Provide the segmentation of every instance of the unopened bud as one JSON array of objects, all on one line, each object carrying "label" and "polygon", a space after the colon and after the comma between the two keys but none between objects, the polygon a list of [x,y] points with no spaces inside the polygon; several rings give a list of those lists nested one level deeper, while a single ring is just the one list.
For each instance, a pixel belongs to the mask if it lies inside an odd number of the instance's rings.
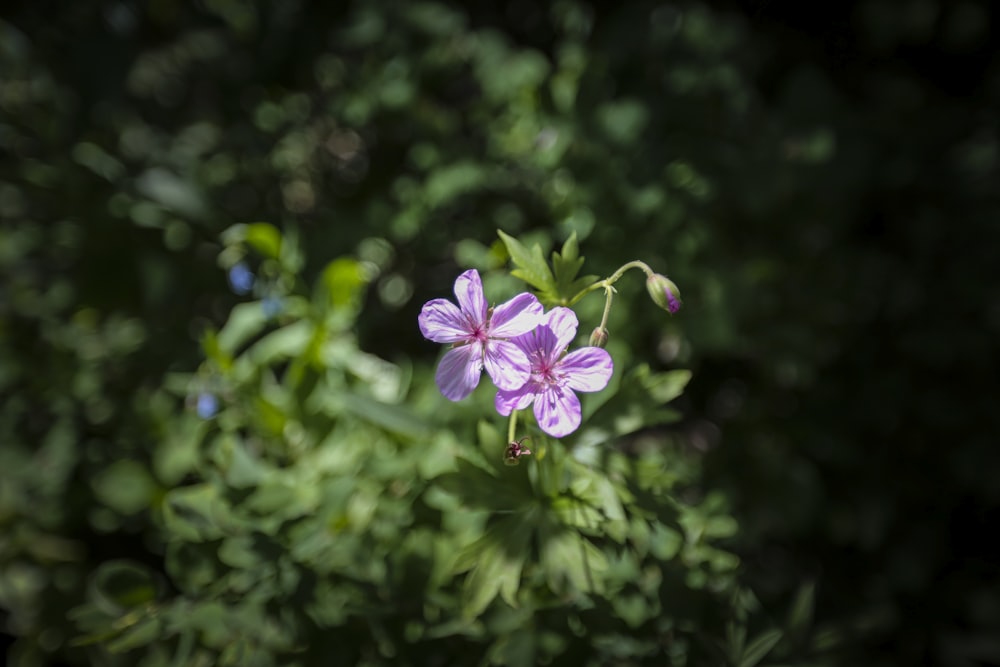
[{"label": "unopened bud", "polygon": [[672,314],[677,312],[680,308],[682,304],[679,290],[673,282],[661,274],[652,274],[647,280],[646,287],[653,301],[660,307]]},{"label": "unopened bud", "polygon": [[589,340],[589,345],[595,347],[604,348],[609,340],[609,333],[607,329],[602,327],[598,327],[593,330]]}]

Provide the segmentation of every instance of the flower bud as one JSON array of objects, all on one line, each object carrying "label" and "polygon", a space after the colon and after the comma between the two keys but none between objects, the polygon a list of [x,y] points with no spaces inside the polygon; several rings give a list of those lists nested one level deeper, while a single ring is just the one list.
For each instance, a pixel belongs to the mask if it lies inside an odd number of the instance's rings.
[{"label": "flower bud", "polygon": [[652,300],[660,307],[672,314],[677,312],[681,306],[680,292],[676,285],[670,280],[661,274],[652,274],[647,280],[646,286]]},{"label": "flower bud", "polygon": [[589,340],[589,345],[600,348],[604,348],[609,340],[609,333],[607,329],[602,327],[598,327],[593,330]]}]

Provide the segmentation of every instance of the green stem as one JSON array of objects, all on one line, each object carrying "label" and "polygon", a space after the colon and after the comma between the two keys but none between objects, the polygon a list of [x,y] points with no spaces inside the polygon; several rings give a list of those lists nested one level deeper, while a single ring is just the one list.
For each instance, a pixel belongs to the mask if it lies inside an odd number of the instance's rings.
[{"label": "green stem", "polygon": [[508,444],[515,441],[516,429],[518,410],[512,410],[509,420],[508,429],[508,436],[507,440]]},{"label": "green stem", "polygon": [[654,273],[648,265],[643,262],[638,260],[634,260],[625,264],[616,271],[608,280],[613,285],[626,271],[632,268],[640,268],[646,273],[647,277],[654,275]]},{"label": "green stem", "polygon": [[606,291],[606,302],[599,329],[606,330],[610,311],[613,299],[613,295],[616,290],[610,284],[605,287]]},{"label": "green stem", "polygon": [[[655,274],[648,265],[638,259],[625,264],[609,277],[603,280],[598,281],[590,285],[579,292],[570,299],[568,305],[572,306],[585,296],[591,292],[601,288],[607,289],[614,285],[628,269],[638,268],[644,271],[648,277]],[[606,311],[611,306],[607,305]]]}]

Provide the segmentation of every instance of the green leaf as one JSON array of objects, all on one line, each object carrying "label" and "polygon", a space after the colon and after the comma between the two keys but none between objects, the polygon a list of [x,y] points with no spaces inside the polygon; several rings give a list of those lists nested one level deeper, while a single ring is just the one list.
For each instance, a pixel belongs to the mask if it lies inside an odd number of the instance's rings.
[{"label": "green leaf", "polygon": [[355,307],[360,299],[360,294],[368,282],[367,278],[361,264],[355,259],[348,257],[341,257],[332,261],[324,268],[321,278],[321,284],[330,304],[335,308]]},{"label": "green leaf", "polygon": [[737,667],[755,667],[774,647],[782,638],[783,634],[781,630],[777,629],[773,629],[763,633],[750,642],[743,653],[740,661]]},{"label": "green leaf", "polygon": [[665,403],[671,401],[681,395],[692,376],[692,371],[684,369],[680,369],[661,373],[651,374],[645,386],[651,396],[656,402]]},{"label": "green leaf", "polygon": [[106,647],[110,653],[123,653],[152,643],[160,637],[163,624],[159,618],[153,617],[143,617],[125,630],[116,638],[107,642]]},{"label": "green leaf", "polygon": [[[310,344],[314,336],[322,334],[313,323],[307,320],[299,320],[271,332],[262,337],[246,350],[247,359],[255,366],[264,366],[283,360],[300,356]],[[258,306],[258,310],[262,311],[258,304],[245,304]]]},{"label": "green leaf", "polygon": [[517,606],[516,595],[520,585],[521,572],[527,555],[532,529],[522,516],[515,515],[499,520],[478,540],[465,549],[456,561],[454,571],[461,572],[471,568],[463,586],[462,604],[463,616],[468,619],[478,616],[498,594],[511,606]]},{"label": "green leaf", "polygon": [[174,537],[193,542],[197,542],[220,538],[224,535],[224,527],[230,517],[224,502],[219,496],[216,488],[208,484],[200,484],[173,489],[166,494],[162,507],[163,519],[167,529]]},{"label": "green leaf", "polygon": [[345,393],[340,398],[342,406],[349,412],[374,425],[399,435],[414,439],[419,439],[427,436],[430,431],[429,425],[404,407],[381,402],[363,395],[350,393]]},{"label": "green leaf", "polygon": [[232,355],[223,350],[219,342],[217,333],[213,329],[207,329],[203,335],[201,343],[207,359],[214,363],[224,372],[231,368],[233,360]]},{"label": "green leaf", "polygon": [[684,543],[683,536],[677,531],[658,522],[654,522],[649,537],[649,548],[651,553],[657,558],[663,560],[669,560],[675,557]]},{"label": "green leaf", "polygon": [[789,636],[796,639],[803,638],[812,624],[815,604],[815,582],[810,582],[800,586],[789,612],[787,623]]},{"label": "green leaf", "polygon": [[280,259],[282,243],[282,237],[280,231],[274,226],[268,223],[262,222],[248,224],[245,231],[245,238],[246,242],[264,256],[275,260]]},{"label": "green leaf", "polygon": [[117,616],[137,607],[147,605],[156,599],[160,587],[153,572],[141,565],[128,561],[116,560],[102,563],[94,573],[89,583],[89,596],[96,607],[113,616]]},{"label": "green leaf", "polygon": [[597,276],[587,276],[576,279],[577,274],[584,263],[584,258],[578,256],[578,244],[575,230],[564,244],[560,252],[552,252],[552,263],[555,286],[554,294],[549,295],[550,299],[562,305],[568,306],[571,302],[573,297],[583,289],[597,281]]},{"label": "green leaf", "polygon": [[252,537],[243,535],[226,538],[218,548],[218,557],[221,562],[233,568],[250,570],[260,566],[261,560],[260,556],[254,549],[254,542]]},{"label": "green leaf", "polygon": [[542,567],[552,590],[558,592],[580,592],[601,591],[604,586],[603,574],[607,569],[608,563],[606,555],[586,539],[574,531],[556,529],[556,533],[539,534]]},{"label": "green leaf", "polygon": [[553,294],[557,293],[555,281],[551,271],[543,256],[541,248],[538,244],[534,245],[530,251],[516,239],[498,229],[498,234],[505,245],[512,262],[516,268],[510,273],[515,277],[520,278],[537,289],[542,294]]},{"label": "green leaf", "polygon": [[[520,467],[510,467],[499,464],[485,463],[486,467],[481,467],[463,458],[456,460],[458,472],[445,474],[438,479],[439,485],[446,491],[460,497],[465,505],[471,508],[498,511],[525,505],[533,499],[531,487],[526,475]],[[501,453],[497,453],[496,460],[500,460]]]},{"label": "green leaf", "polygon": [[283,436],[285,427],[288,422],[288,416],[282,408],[262,396],[256,396],[253,400],[253,417],[260,427],[278,439]]},{"label": "green leaf", "polygon": [[617,391],[591,413],[588,426],[604,429],[611,437],[631,433],[646,427],[675,421],[679,418],[675,411],[662,405],[680,395],[692,375],[689,370],[678,370],[661,373],[653,373],[647,364],[642,364],[629,372],[617,385]]},{"label": "green leaf", "polygon": [[232,435],[227,434],[221,438],[218,444],[218,448],[223,459],[222,464],[224,477],[228,485],[235,489],[250,488],[259,484],[270,472],[270,468],[256,456],[248,452],[243,442]]},{"label": "green leaf", "polygon": [[[233,355],[237,350],[265,327],[267,320],[259,302],[237,304],[231,312],[229,318],[217,337],[217,354]],[[206,347],[206,354],[210,349]]]},{"label": "green leaf", "polygon": [[158,487],[145,466],[135,461],[122,460],[113,463],[94,477],[91,482],[92,487],[98,500],[117,512],[126,515],[135,514],[149,507]]}]

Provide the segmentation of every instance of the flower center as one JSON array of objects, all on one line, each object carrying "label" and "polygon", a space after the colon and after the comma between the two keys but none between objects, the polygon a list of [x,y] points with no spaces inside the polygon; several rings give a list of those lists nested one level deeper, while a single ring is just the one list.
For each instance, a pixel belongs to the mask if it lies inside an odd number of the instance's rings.
[{"label": "flower center", "polygon": [[531,362],[533,379],[542,384],[550,385],[557,384],[559,379],[556,373],[556,364],[550,361],[545,355],[538,351],[535,351],[532,356]]},{"label": "flower center", "polygon": [[470,339],[480,343],[484,343],[488,340],[487,329],[484,325],[475,325],[470,333]]}]

